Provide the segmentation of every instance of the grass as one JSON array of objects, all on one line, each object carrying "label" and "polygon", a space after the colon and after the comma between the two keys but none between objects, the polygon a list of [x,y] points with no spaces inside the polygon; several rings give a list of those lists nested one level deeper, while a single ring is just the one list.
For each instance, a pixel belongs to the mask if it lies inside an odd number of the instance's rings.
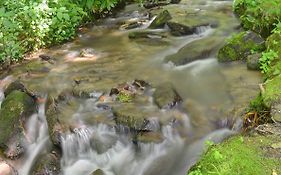
[{"label": "grass", "polygon": [[281,173],[280,166],[281,168],[281,160],[277,161],[276,159],[264,156],[262,151],[262,147],[272,144],[274,140],[264,136],[252,137],[235,136],[235,137],[229,139],[223,143],[219,145],[211,145],[206,153],[198,163],[189,171],[188,175],[263,175],[272,174],[273,171],[277,172],[277,174]]}]

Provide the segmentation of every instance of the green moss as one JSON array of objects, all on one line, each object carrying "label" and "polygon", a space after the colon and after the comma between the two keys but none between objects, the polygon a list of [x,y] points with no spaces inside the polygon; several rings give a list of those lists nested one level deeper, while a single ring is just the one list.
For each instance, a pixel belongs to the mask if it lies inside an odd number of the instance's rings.
[{"label": "green moss", "polygon": [[113,110],[113,115],[114,113],[116,123],[122,125],[127,126],[130,128],[137,130],[141,130],[147,123],[147,119],[146,121],[147,113],[142,110],[138,108],[132,104],[125,104],[119,107],[114,107]]},{"label": "green moss", "polygon": [[132,101],[133,99],[133,98],[132,94],[128,94],[124,92],[119,92],[119,93],[116,98],[116,100],[122,102],[123,103],[127,103]]},{"label": "green moss", "polygon": [[260,41],[263,39],[261,38],[256,34],[251,32],[241,32],[239,33],[234,35],[229,39],[227,41],[226,45],[221,48],[218,53],[217,58],[218,56],[218,61],[223,62],[235,61],[239,60],[243,60],[245,61],[247,56],[251,54],[252,51],[258,52],[264,50],[264,43]]},{"label": "green moss", "polygon": [[25,93],[23,92],[17,91],[13,91],[13,92],[9,94],[5,100],[3,101],[1,110],[0,111],[0,146],[5,147],[5,145],[12,136],[14,132],[16,132],[21,131],[22,127],[20,123],[20,119],[22,115],[23,116],[30,115],[35,109],[35,104],[32,98]]},{"label": "green moss", "polygon": [[235,13],[239,16],[241,21],[242,21],[242,25],[245,29],[254,31],[260,34],[265,38],[269,36],[274,28],[274,24],[279,23],[277,22],[281,20],[281,0],[260,0],[256,1],[248,0],[236,0],[234,4],[234,9]]},{"label": "green moss", "polygon": [[211,146],[206,153],[202,158],[197,164],[196,166],[192,167],[188,174],[191,175],[208,175],[212,174],[217,175],[260,175],[271,174],[274,169],[277,173],[277,174],[281,173],[281,161],[277,159],[271,158],[270,156],[266,156],[262,149],[264,147],[270,146],[276,140],[264,136],[252,137],[248,137],[236,136],[229,139],[223,143],[219,145],[215,145]]},{"label": "green moss", "polygon": [[271,106],[271,104],[278,101],[279,103],[281,96],[281,75],[279,75],[270,80],[267,80],[265,84],[265,90],[263,94],[262,95],[264,99],[264,101],[267,106]]}]

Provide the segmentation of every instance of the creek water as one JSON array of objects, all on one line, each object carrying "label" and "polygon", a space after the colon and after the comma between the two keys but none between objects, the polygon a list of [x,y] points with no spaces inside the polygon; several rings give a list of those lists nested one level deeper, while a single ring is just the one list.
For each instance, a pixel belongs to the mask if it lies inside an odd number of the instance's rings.
[{"label": "creek water", "polygon": [[[219,64],[214,55],[209,55],[205,58],[182,66],[175,66],[170,63],[164,63],[163,59],[168,55],[175,53],[185,45],[199,39],[215,36],[224,39],[236,31],[238,22],[231,12],[232,1],[195,0],[191,1],[183,0],[180,4],[168,6],[180,9],[186,9],[186,14],[190,11],[204,11],[199,18],[203,20],[218,20],[219,26],[215,28],[209,26],[198,27],[196,33],[192,35],[177,37],[169,35],[165,38],[156,38],[133,40],[128,38],[128,32],[145,30],[152,20],[148,20],[140,28],[128,30],[123,29],[119,24],[125,21],[140,19],[147,19],[145,11],[135,5],[130,5],[113,17],[107,18],[100,21],[92,27],[84,28],[73,41],[40,52],[55,58],[54,62],[45,62],[37,59],[12,69],[8,74],[13,76],[23,81],[27,88],[42,94],[55,95],[73,88],[75,81],[81,82],[82,89],[87,90],[92,87],[92,98],[84,99],[76,99],[77,106],[65,110],[67,115],[65,121],[75,126],[73,131],[65,133],[62,137],[62,151],[61,166],[63,175],[89,175],[97,170],[101,170],[107,175],[172,175],[183,175],[198,158],[204,149],[206,140],[218,142],[238,131],[241,121],[237,120],[230,126],[227,119],[232,117],[256,95],[261,76],[258,72],[248,71],[243,63]],[[161,135],[162,141],[140,142],[136,143],[132,141],[132,133],[124,126],[114,127],[111,122],[112,116],[96,107],[99,102],[97,98],[102,92],[107,92],[113,87],[124,82],[129,82],[135,79],[141,79],[155,85],[170,81],[183,99],[183,108],[187,108],[188,113],[184,113],[178,109],[168,110],[161,110],[157,114],[150,112],[149,117],[150,129]],[[41,103],[38,114],[31,115],[27,133],[30,138],[30,142],[27,146],[27,153],[16,166],[20,175],[29,175],[33,165],[41,154],[48,152],[51,146],[45,116],[45,106]],[[81,57],[81,50],[90,48],[95,51],[91,57]],[[152,102],[145,110],[154,111],[156,107]],[[170,121],[171,116],[180,116],[179,122]],[[155,32],[167,32],[168,28],[153,30]],[[97,123],[99,115],[108,116]],[[0,102],[4,97],[0,92]]]}]

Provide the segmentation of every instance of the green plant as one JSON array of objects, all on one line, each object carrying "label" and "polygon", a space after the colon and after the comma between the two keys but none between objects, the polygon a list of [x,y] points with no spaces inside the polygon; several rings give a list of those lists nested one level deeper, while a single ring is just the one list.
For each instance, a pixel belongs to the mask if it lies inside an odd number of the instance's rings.
[{"label": "green plant", "polygon": [[116,98],[116,100],[121,102],[124,103],[131,102],[133,98],[131,94],[128,94],[124,92],[119,92],[119,93]]},{"label": "green plant", "polygon": [[278,55],[275,51],[271,50],[269,50],[267,51],[262,53],[262,56],[259,61],[260,61],[260,68],[263,74],[268,75],[268,74],[271,70],[271,64],[277,57],[278,59]]}]

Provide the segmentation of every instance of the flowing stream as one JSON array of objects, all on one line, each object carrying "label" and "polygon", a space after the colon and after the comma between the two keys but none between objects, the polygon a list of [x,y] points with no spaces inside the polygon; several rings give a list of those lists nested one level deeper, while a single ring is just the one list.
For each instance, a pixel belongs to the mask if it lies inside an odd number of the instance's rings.
[{"label": "flowing stream", "polygon": [[[73,130],[62,135],[62,148],[61,169],[63,175],[91,175],[98,170],[107,175],[184,175],[187,171],[196,161],[204,149],[206,140],[219,142],[240,130],[241,122],[238,118],[229,123],[229,118],[235,118],[235,113],[248,103],[256,95],[261,76],[259,72],[249,71],[243,63],[219,64],[214,55],[209,55],[205,58],[180,66],[175,66],[170,63],[164,63],[163,59],[167,56],[175,53],[184,46],[197,40],[215,36],[223,40],[237,30],[238,23],[231,11],[232,1],[194,0],[183,0],[179,5],[168,5],[173,9],[186,9],[185,12],[203,13],[200,19],[205,20],[217,20],[220,27],[202,26],[197,28],[195,34],[178,37],[169,35],[164,38],[128,39],[129,32],[146,30],[152,19],[148,19],[146,11],[134,4],[129,5],[115,16],[100,20],[95,26],[83,28],[75,40],[43,51],[31,57],[35,58],[40,54],[46,54],[56,59],[47,62],[37,59],[16,67],[2,76],[11,75],[24,82],[27,88],[42,94],[57,95],[65,91],[71,90],[78,81],[82,90],[86,91],[94,86],[90,99],[75,99],[75,105],[69,109],[65,109],[66,116],[65,121],[73,126]],[[157,134],[152,137],[153,141],[135,142],[132,138],[134,134],[126,127],[121,125],[117,127],[111,123],[113,117],[101,109],[97,107],[100,103],[98,97],[117,85],[126,82],[130,82],[135,79],[145,80],[155,86],[165,82],[171,82],[183,100],[182,108],[187,108],[187,114],[179,109],[161,110],[157,113],[149,113],[149,129]],[[27,146],[26,154],[16,165],[20,175],[30,175],[32,167],[40,155],[49,151],[51,147],[45,115],[45,104],[40,104],[38,112],[29,118],[27,134],[30,141]],[[125,21],[142,19],[144,23],[138,28],[127,30],[122,27]],[[88,57],[82,57],[80,51],[84,49],[90,49],[92,55]],[[142,110],[155,111],[155,106],[150,98],[151,104]],[[163,29],[157,29],[151,31],[162,33],[168,31],[167,26]],[[0,85],[0,105],[4,97],[2,88]],[[175,123],[170,116],[180,118]],[[183,15],[181,10],[178,15]]]}]

